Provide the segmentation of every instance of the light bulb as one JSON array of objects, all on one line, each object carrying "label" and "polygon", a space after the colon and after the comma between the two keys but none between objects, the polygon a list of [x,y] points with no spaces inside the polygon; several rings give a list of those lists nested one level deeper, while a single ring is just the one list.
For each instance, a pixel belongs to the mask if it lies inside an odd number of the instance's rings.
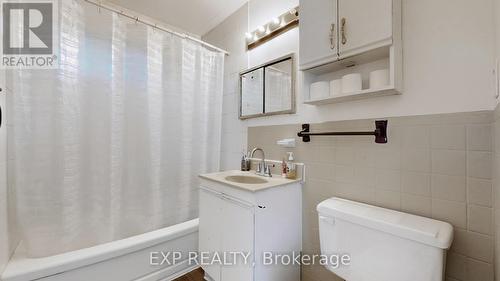
[{"label": "light bulb", "polygon": [[265,28],[263,26],[259,26],[258,29],[260,33],[261,31],[261,33],[265,31]]},{"label": "light bulb", "polygon": [[253,39],[253,41],[257,41],[259,39],[257,35],[258,34],[254,34]]},{"label": "light bulb", "polygon": [[248,32],[245,33],[247,39],[251,39],[252,38],[252,34]]},{"label": "light bulb", "polygon": [[266,31],[266,35],[269,35],[271,32],[269,25],[268,24]]},{"label": "light bulb", "polygon": [[286,24],[285,18],[283,17],[280,24],[281,27],[284,27]]},{"label": "light bulb", "polygon": [[279,18],[276,17],[272,19],[272,22],[276,25],[278,25],[280,22]]}]

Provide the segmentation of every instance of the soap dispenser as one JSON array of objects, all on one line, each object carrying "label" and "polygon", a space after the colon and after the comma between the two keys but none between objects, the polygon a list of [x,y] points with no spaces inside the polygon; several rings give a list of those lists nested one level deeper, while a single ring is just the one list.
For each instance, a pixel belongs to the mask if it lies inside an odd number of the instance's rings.
[{"label": "soap dispenser", "polygon": [[293,161],[294,161],[293,154],[293,152],[287,152],[288,156],[288,160],[286,163],[286,178],[289,179],[295,179],[297,178],[297,174],[296,165]]},{"label": "soap dispenser", "polygon": [[243,155],[241,161],[241,171],[250,171],[251,167],[251,162],[248,156],[248,153],[244,153],[243,151]]}]

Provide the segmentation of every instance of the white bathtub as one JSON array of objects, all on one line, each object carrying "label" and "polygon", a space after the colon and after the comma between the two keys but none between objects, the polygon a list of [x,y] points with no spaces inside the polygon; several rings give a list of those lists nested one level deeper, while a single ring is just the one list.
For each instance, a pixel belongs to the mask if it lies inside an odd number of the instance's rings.
[{"label": "white bathtub", "polygon": [[132,237],[80,250],[44,258],[34,259],[26,258],[21,244],[16,251],[1,277],[1,281],[84,281],[95,280],[118,281],[146,281],[171,280],[197,268],[197,266],[188,264],[189,260],[185,259],[173,265],[150,265],[150,252],[161,252],[180,251],[185,253],[198,251],[198,219],[190,221],[155,231]]}]

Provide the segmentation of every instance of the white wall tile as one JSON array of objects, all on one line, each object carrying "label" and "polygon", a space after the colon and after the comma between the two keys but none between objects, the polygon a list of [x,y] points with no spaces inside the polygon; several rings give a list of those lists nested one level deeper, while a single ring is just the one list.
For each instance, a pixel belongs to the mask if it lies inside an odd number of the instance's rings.
[{"label": "white wall tile", "polygon": [[488,207],[492,207],[492,185],[491,181],[487,180],[468,178],[467,181],[468,198],[468,202],[473,204],[480,205]]},{"label": "white wall tile", "polygon": [[468,208],[468,229],[472,231],[488,235],[493,235],[493,217],[492,208],[470,205]]},{"label": "white wall tile", "polygon": [[490,152],[468,151],[467,156],[467,174],[469,177],[487,179],[492,179],[492,153]]},{"label": "white wall tile", "polygon": [[335,150],[335,159],[337,164],[348,165],[350,165],[354,164],[355,156],[355,149],[352,147],[336,147]]},{"label": "white wall tile", "polygon": [[376,190],[375,193],[375,198],[377,205],[382,207],[396,210],[400,210],[401,206],[401,193],[399,192],[383,190]]},{"label": "white wall tile", "polygon": [[430,128],[427,126],[410,126],[401,128],[402,136],[402,148],[430,148]]},{"label": "white wall tile", "polygon": [[466,229],[467,225],[466,223],[467,219],[467,208],[465,203],[443,200],[436,199],[432,199],[432,217],[439,220],[443,220],[461,228]]},{"label": "white wall tile", "polygon": [[384,190],[401,191],[401,172],[398,170],[392,170],[378,169],[376,170],[375,171],[375,180],[376,188]]},{"label": "white wall tile", "polygon": [[465,126],[461,125],[456,126],[452,126],[446,125],[448,126],[436,126],[431,128],[431,147],[435,149],[452,149],[465,150],[466,140],[465,136],[466,134]]},{"label": "white wall tile", "polygon": [[403,149],[401,152],[401,169],[406,171],[417,172],[430,172],[431,170],[430,151],[427,149]]},{"label": "white wall tile", "polygon": [[477,233],[468,231],[466,239],[466,245],[467,255],[470,257],[484,262],[491,263],[493,262],[493,257],[494,247],[493,238],[490,236]]},{"label": "white wall tile", "polygon": [[340,182],[349,183],[354,183],[355,175],[355,173],[354,166],[340,165],[336,165],[335,168],[335,179]]},{"label": "white wall tile", "polygon": [[487,124],[483,125],[479,124],[480,125],[471,125],[467,126],[467,150],[488,151],[492,151],[492,128],[491,124]]},{"label": "white wall tile", "polygon": [[402,165],[401,152],[399,149],[395,149],[382,147],[376,147],[374,150],[374,156],[377,161],[377,163],[383,163],[383,167],[387,169],[400,169],[401,165]]},{"label": "white wall tile", "polygon": [[466,263],[466,275],[464,280],[471,281],[494,281],[494,273],[493,266],[491,263],[487,263],[476,260],[469,258]]},{"label": "white wall tile", "polygon": [[447,254],[447,258],[446,275],[448,276],[456,279],[457,280],[465,280],[466,276],[466,271],[467,257],[463,255],[455,253],[456,252],[450,252]]},{"label": "white wall tile", "polygon": [[431,196],[431,175],[427,173],[409,172],[402,172],[402,191],[410,194],[424,196]]},{"label": "white wall tile", "polygon": [[428,217],[432,217],[432,205],[430,197],[421,196],[402,193],[401,198],[401,207],[403,211],[422,216]]},{"label": "white wall tile", "polygon": [[465,151],[455,150],[432,150],[432,171],[433,173],[449,175],[460,176],[464,176],[466,171],[466,155]]},{"label": "white wall tile", "polygon": [[436,174],[433,174],[431,181],[432,197],[434,198],[443,199],[462,202],[466,202],[466,180],[465,176],[452,176]]}]

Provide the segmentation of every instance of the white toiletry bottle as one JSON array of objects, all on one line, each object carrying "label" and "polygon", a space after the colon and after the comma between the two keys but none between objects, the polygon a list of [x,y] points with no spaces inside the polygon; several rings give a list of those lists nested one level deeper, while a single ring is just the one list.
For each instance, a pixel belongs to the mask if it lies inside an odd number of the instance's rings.
[{"label": "white toiletry bottle", "polygon": [[289,179],[296,179],[297,177],[297,172],[295,162],[294,164],[293,152],[287,152],[288,156],[288,160],[286,164],[287,171],[286,172],[286,178]]}]

